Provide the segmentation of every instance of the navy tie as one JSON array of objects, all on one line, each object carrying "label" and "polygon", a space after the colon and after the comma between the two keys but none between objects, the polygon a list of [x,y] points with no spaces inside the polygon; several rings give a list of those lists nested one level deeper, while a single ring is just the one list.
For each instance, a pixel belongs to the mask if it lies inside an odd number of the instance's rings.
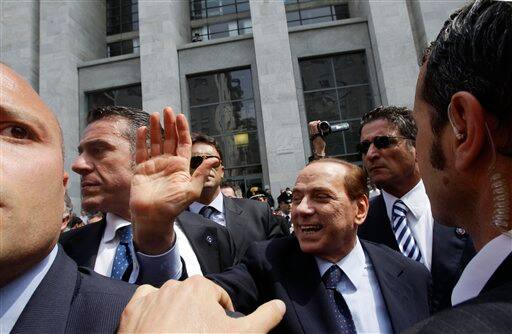
[{"label": "navy tie", "polygon": [[121,280],[128,281],[132,270],[133,270],[133,262],[131,253],[132,243],[132,233],[131,226],[127,225],[118,229],[116,232],[120,239],[120,242],[116,250],[111,275],[112,278]]},{"label": "navy tie", "polygon": [[208,219],[211,219],[212,215],[218,211],[214,208],[209,206],[203,206],[199,212],[199,214]]},{"label": "navy tie", "polygon": [[395,236],[401,252],[406,256],[423,264],[421,252],[419,248],[416,244],[416,242],[408,225],[406,216],[408,209],[404,202],[398,199],[393,205],[392,216],[392,225]]},{"label": "navy tie", "polygon": [[348,334],[353,334],[357,333],[354,322],[347,304],[340,292],[337,289],[338,283],[342,280],[344,273],[338,265],[332,265],[323,276],[322,279],[327,289],[327,293],[329,298],[329,302],[334,310],[337,327],[340,329],[339,333]]}]

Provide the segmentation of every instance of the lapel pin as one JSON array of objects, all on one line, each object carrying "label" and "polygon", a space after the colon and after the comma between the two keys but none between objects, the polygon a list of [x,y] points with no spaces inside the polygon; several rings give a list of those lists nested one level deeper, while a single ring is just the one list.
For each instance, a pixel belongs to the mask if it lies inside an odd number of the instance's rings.
[{"label": "lapel pin", "polygon": [[461,227],[457,228],[456,229],[455,231],[458,236],[463,236],[467,233],[466,232],[464,228],[459,228]]},{"label": "lapel pin", "polygon": [[207,243],[211,245],[212,243],[213,245],[214,239],[211,235],[207,235],[206,238]]}]

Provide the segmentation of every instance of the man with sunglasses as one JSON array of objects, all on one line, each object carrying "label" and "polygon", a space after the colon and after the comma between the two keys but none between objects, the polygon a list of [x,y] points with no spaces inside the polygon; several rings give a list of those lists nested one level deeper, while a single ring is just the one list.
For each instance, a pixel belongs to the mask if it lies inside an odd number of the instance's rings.
[{"label": "man with sunglasses", "polygon": [[381,194],[371,200],[368,216],[358,232],[360,238],[384,244],[410,258],[423,264],[432,272],[433,284],[432,309],[436,311],[450,306],[449,296],[463,269],[475,253],[471,240],[463,229],[449,228],[436,223],[433,218],[428,197],[422,180],[416,158],[415,141],[417,128],[410,110],[406,108],[390,106],[388,107],[378,107],[364,115],[360,132],[361,141],[357,147],[362,156],[363,164],[372,182],[381,190]]},{"label": "man with sunglasses", "polygon": [[282,228],[276,221],[268,204],[246,199],[230,198],[223,195],[220,188],[224,173],[224,167],[222,163],[222,152],[218,144],[213,137],[199,133],[192,133],[192,147],[190,167],[192,173],[205,159],[213,163],[210,173],[204,184],[200,198],[189,206],[189,211],[198,214],[227,228],[234,244],[235,254],[235,263],[239,262],[252,242],[266,240],[271,238],[283,236]]}]

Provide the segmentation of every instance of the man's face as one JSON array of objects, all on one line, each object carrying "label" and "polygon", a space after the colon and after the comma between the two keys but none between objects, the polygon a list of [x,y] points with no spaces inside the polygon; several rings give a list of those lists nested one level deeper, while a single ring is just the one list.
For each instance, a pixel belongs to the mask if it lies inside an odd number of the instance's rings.
[{"label": "man's face", "polygon": [[279,206],[280,211],[281,211],[286,214],[289,214],[291,209],[291,203],[281,202],[280,201]]},{"label": "man's face", "polygon": [[[8,67],[0,64],[0,287],[11,279],[47,256],[57,241],[62,221],[64,194],[68,176],[63,170],[63,161],[61,145],[61,137],[58,122],[52,113],[39,97],[25,81]],[[3,272],[6,268],[11,272]]]},{"label": "man's face", "polygon": [[[413,185],[420,179],[417,170],[415,148],[409,145],[405,139],[398,139],[397,143],[387,148],[378,149],[372,142],[366,154],[362,155],[363,163],[371,179],[378,187],[392,193],[396,187],[401,188],[401,185],[411,184],[411,180],[417,178],[412,184]],[[384,119],[377,119],[363,126],[361,133],[361,141],[373,141],[376,136],[385,136],[402,137],[396,126]]]},{"label": "man's face", "polygon": [[[214,146],[205,143],[197,142],[192,145],[191,157],[200,156],[206,157],[208,156],[212,156],[208,159],[217,159],[219,162],[219,166],[211,169],[207,180],[204,184],[204,188],[208,188],[213,189],[220,187],[220,184],[224,175],[224,168],[220,162],[220,156],[218,152]],[[193,170],[190,171],[193,173]]]},{"label": "man's face", "polygon": [[88,125],[84,132],[78,148],[79,154],[72,166],[73,171],[81,175],[82,207],[88,211],[111,212],[129,220],[129,201],[131,181],[133,174],[133,165],[132,154],[130,150],[130,143],[126,136],[128,121],[119,117],[107,117],[94,122]]},{"label": "man's face", "polygon": [[[366,216],[367,206],[358,205],[359,200],[351,201],[347,194],[344,181],[347,171],[345,167],[338,164],[330,163],[314,163],[304,168],[298,176],[293,193],[291,216],[295,232],[303,252],[315,255],[331,261],[337,261],[347,254],[353,247],[357,231],[357,226],[363,222]],[[367,198],[362,199],[367,205]]]},{"label": "man's face", "polygon": [[221,188],[221,192],[222,192],[224,196],[231,198],[236,198],[236,195],[233,189],[233,188],[229,187],[225,187]]},{"label": "man's face", "polygon": [[[457,215],[451,214],[456,211],[455,206],[459,203],[468,203],[465,201],[454,201],[453,194],[462,195],[465,190],[455,191],[452,188],[456,175],[449,176],[446,170],[440,170],[433,167],[432,159],[435,159],[433,152],[434,137],[432,131],[429,111],[432,107],[422,98],[422,85],[425,67],[425,65],[421,68],[417,83],[413,113],[418,129],[416,140],[416,147],[419,167],[431,205],[433,215],[441,222],[457,226]],[[447,145],[443,142],[442,135],[435,140],[441,152],[446,152],[443,146]],[[448,154],[441,153],[448,162],[445,166],[447,168],[453,164]]]}]

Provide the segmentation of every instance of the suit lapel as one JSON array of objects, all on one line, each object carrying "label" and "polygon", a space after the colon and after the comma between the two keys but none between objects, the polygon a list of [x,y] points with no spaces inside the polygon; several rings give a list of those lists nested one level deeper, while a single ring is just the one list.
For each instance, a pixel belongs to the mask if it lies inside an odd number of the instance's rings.
[{"label": "suit lapel", "polygon": [[94,223],[90,225],[87,225],[88,229],[82,233],[77,234],[72,242],[75,244],[73,248],[73,254],[69,254],[75,261],[78,264],[76,265],[94,269],[96,259],[100,243],[104,233],[106,226],[106,221],[105,216],[100,222]]},{"label": "suit lapel", "polygon": [[388,256],[377,247],[369,243],[362,241],[362,245],[373,264],[373,266],[388,313],[394,332],[398,332],[405,329],[404,323],[407,323],[407,315],[409,310],[413,308],[415,301],[407,297],[414,295],[409,284],[404,284],[403,275],[405,269],[403,265]]},{"label": "suit lapel", "polygon": [[15,324],[12,333],[23,332],[65,333],[68,316],[74,296],[75,288],[78,283],[78,272],[75,264],[59,249],[53,264],[37,288]]},{"label": "suit lapel", "polygon": [[297,240],[294,250],[286,255],[290,257],[286,268],[284,268],[282,280],[292,301],[295,312],[303,329],[304,333],[334,333],[338,331],[335,321],[335,316],[328,302],[328,296],[324,285],[321,279],[316,262],[312,256],[303,253],[300,249]]},{"label": "suit lapel", "polygon": [[391,227],[391,223],[388,217],[387,211],[384,199],[382,194],[371,201],[368,216],[364,224],[360,228],[360,232],[359,234],[362,239],[367,239],[377,243],[384,244],[393,249],[399,251],[398,243]]},{"label": "suit lapel", "polygon": [[461,266],[461,261],[466,242],[467,235],[463,236],[459,236],[454,228],[444,226],[434,221],[433,232],[432,259],[431,271],[433,277],[437,277],[439,275],[444,275],[448,272],[457,274],[457,278],[463,269]]},{"label": "suit lapel", "polygon": [[219,253],[219,243],[216,226],[209,226],[207,225],[215,224],[200,215],[185,211],[177,217],[177,222],[186,236],[198,260],[204,274],[220,272],[221,268]]},{"label": "suit lapel", "polygon": [[236,202],[231,199],[227,197],[223,196],[224,211],[225,217],[226,227],[233,242],[236,248],[235,263],[238,263],[241,259],[245,252],[243,249],[247,247],[246,233],[247,223],[244,227],[242,216],[243,210]]}]

